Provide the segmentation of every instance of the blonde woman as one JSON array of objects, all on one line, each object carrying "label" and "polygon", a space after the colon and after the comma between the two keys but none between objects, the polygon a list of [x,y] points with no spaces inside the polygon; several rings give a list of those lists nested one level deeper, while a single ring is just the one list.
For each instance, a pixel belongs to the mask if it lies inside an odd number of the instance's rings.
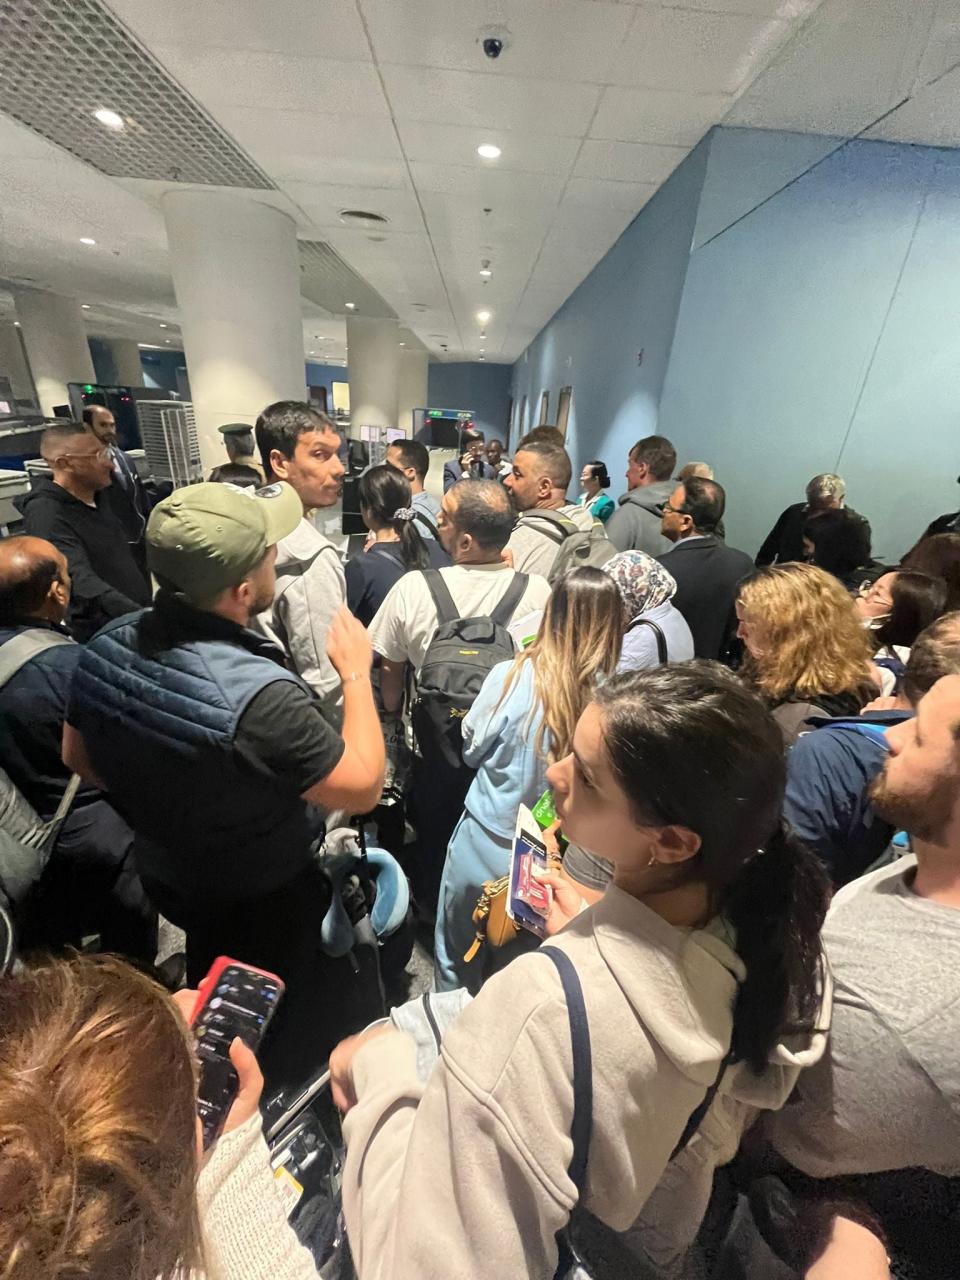
[{"label": "blonde woman", "polygon": [[878,696],[879,684],[871,661],[873,645],[858,616],[852,598],[837,579],[822,569],[799,562],[763,568],[742,583],[736,606],[738,633],[748,653],[741,674],[765,698],[789,746],[796,740],[807,718],[814,715],[837,716],[857,715],[865,703]]},{"label": "blonde woman", "polygon": [[463,724],[464,763],[478,771],[465,800],[465,810],[449,843],[441,887],[435,938],[435,980],[438,991],[465,986],[476,991],[482,978],[482,961],[466,964],[463,958],[474,937],[472,914],[483,882],[507,873],[517,813],[520,804],[533,805],[546,788],[547,764],[569,752],[575,726],[598,681],[613,674],[619,661],[622,623],[621,597],[612,579],[596,568],[582,568],[565,575],[555,586],[547,604],[536,640],[513,661],[492,668]]}]

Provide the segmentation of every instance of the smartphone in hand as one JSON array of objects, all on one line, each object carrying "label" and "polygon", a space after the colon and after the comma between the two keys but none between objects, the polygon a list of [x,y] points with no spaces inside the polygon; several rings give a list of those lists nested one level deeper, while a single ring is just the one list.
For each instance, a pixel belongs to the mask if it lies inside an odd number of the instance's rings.
[{"label": "smartphone in hand", "polygon": [[197,1052],[201,1067],[198,1097],[198,1112],[201,1121],[204,1149],[209,1148],[219,1135],[238,1090],[238,1078],[229,1058],[229,1048],[236,1036],[256,1052],[284,990],[284,982],[274,974],[226,957],[218,957],[207,976],[200,985],[198,998],[190,1020],[197,1042]]}]

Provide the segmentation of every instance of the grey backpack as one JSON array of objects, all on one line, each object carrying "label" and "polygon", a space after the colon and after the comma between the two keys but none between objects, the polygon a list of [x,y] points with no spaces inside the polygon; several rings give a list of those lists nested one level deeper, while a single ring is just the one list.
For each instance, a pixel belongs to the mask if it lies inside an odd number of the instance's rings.
[{"label": "grey backpack", "polygon": [[595,518],[589,531],[582,529],[568,517],[555,510],[540,509],[523,514],[519,527],[531,527],[558,545],[557,555],[548,576],[548,582],[553,584],[570,570],[587,566],[602,568],[616,553],[616,548],[605,535],[603,523]]}]

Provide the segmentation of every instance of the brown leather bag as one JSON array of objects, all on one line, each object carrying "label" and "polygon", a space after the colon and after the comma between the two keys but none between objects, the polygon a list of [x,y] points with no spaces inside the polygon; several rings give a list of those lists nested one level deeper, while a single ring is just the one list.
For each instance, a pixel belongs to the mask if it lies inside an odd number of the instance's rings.
[{"label": "brown leather bag", "polygon": [[516,938],[519,926],[507,915],[506,908],[510,876],[506,875],[496,880],[484,882],[481,893],[472,917],[476,928],[476,937],[464,957],[465,962],[469,963],[475,958],[485,942],[494,947],[502,947]]}]

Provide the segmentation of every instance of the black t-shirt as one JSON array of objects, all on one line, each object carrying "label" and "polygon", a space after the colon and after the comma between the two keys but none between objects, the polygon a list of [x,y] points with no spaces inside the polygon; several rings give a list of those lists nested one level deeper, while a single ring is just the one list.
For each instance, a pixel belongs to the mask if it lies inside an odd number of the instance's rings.
[{"label": "black t-shirt", "polygon": [[[399,543],[393,542],[381,542],[352,558],[345,564],[346,596],[347,606],[360,622],[369,626],[391,588],[407,571],[403,563]],[[452,564],[450,558],[436,540],[424,539],[424,546],[430,559],[430,567],[439,568]]]},{"label": "black t-shirt", "polygon": [[300,795],[333,771],[344,752],[344,741],[324,718],[318,702],[305,690],[287,680],[279,680],[268,685],[254,696],[240,718],[234,738],[234,749],[254,768],[271,778],[276,778]]}]

